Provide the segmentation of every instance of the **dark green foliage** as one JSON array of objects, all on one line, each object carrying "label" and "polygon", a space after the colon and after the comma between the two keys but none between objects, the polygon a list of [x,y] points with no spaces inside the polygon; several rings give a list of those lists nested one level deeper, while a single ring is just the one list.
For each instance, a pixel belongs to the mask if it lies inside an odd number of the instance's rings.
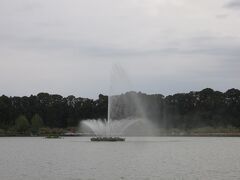
[{"label": "dark green foliage", "polygon": [[[117,108],[112,110],[114,113],[110,116],[115,119],[119,119],[133,117],[144,117],[156,122],[163,128],[178,128],[187,130],[192,128],[213,127],[240,127],[240,90],[235,89],[231,89],[224,93],[207,88],[201,91],[171,95],[166,97],[160,94],[152,95],[142,94],[144,93],[129,92],[112,98],[112,105]],[[24,133],[31,129],[32,133],[37,133],[41,127],[57,128],[76,127],[78,126],[79,121],[86,119],[107,119],[108,97],[100,94],[98,99],[94,100],[85,98],[78,98],[73,96],[63,97],[59,95],[53,95],[46,93],[39,93],[39,95],[27,97],[14,97],[0,96],[0,130],[8,132],[12,132],[16,126],[18,132]],[[142,104],[141,109],[135,104]],[[27,119],[31,119],[30,124]],[[142,111],[146,112],[143,115]]]},{"label": "dark green foliage", "polygon": [[39,129],[43,127],[43,121],[41,117],[37,114],[36,114],[32,117],[31,122],[31,130],[33,134],[37,134],[39,130]]},{"label": "dark green foliage", "polygon": [[[166,97],[166,105],[167,115],[170,116],[168,124],[171,126],[179,128],[179,127],[184,126],[183,128],[189,129],[189,128],[209,126],[216,127],[224,127],[231,126],[240,127],[240,95],[239,90],[230,90],[225,93],[222,93],[218,91],[214,91],[208,88],[203,90],[199,92],[191,92],[187,94],[180,94]],[[170,118],[173,114],[176,118]]]},{"label": "dark green foliage", "polygon": [[21,115],[16,119],[15,123],[15,127],[17,131],[17,132],[21,133],[25,133],[29,130],[30,126],[30,125],[27,118],[23,115]]}]

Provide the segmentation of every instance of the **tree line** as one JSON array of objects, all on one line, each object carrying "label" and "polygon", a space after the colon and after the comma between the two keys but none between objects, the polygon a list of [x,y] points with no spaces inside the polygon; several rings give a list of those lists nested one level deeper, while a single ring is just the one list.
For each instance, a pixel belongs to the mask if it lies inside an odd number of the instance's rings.
[{"label": "tree line", "polygon": [[[139,116],[150,120],[157,123],[162,128],[174,128],[187,129],[210,126],[211,127],[228,127],[228,126],[240,128],[240,90],[236,89],[230,89],[225,92],[215,91],[212,89],[208,88],[201,91],[194,91],[187,93],[182,93],[166,96],[159,94],[148,95],[140,92],[131,92],[111,97],[111,118],[114,119],[130,118]],[[13,129],[20,132],[30,131],[35,134],[40,127],[57,128],[77,127],[80,121],[87,119],[106,119],[108,108],[108,96],[100,94],[97,100],[72,96],[64,97],[54,94],[41,93],[27,97],[8,97],[4,95],[0,96],[0,129],[5,130]]]}]

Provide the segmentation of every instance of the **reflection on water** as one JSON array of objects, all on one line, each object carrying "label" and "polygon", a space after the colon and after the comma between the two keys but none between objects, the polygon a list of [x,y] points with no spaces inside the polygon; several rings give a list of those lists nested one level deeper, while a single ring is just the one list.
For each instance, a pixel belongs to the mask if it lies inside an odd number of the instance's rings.
[{"label": "reflection on water", "polygon": [[0,179],[7,180],[36,180],[40,179],[55,180],[64,180],[68,179],[77,180],[97,180],[102,179],[107,180],[138,179],[142,180],[177,179],[236,179],[240,177],[240,138],[204,137],[147,137],[127,138],[127,142],[90,142],[88,137],[72,137],[61,139],[27,138],[14,138],[0,138]]}]

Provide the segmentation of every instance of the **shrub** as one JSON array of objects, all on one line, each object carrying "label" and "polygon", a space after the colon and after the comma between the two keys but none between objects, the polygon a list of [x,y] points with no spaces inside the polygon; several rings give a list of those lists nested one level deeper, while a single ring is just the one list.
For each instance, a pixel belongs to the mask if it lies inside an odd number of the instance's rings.
[{"label": "shrub", "polygon": [[20,116],[16,119],[15,124],[17,132],[21,133],[25,133],[29,130],[30,126],[28,120],[25,116],[22,115]]},{"label": "shrub", "polygon": [[38,134],[40,128],[43,127],[43,121],[41,117],[37,114],[36,114],[32,117],[31,122],[31,130],[33,134]]}]

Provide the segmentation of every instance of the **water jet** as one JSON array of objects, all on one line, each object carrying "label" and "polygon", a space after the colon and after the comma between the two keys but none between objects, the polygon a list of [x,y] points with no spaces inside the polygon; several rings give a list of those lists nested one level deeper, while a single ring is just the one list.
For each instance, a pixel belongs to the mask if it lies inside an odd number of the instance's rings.
[{"label": "water jet", "polygon": [[147,135],[147,133],[143,134],[139,134],[139,132],[143,132],[142,130],[138,131],[141,127],[145,131],[152,131],[153,129],[151,124],[146,115],[146,108],[144,108],[144,104],[141,99],[142,93],[137,93],[133,91],[129,91],[131,85],[127,75],[125,71],[122,67],[118,65],[114,65],[112,69],[110,84],[110,89],[108,97],[108,110],[107,119],[92,119],[84,120],[80,122],[80,130],[84,133],[89,133],[91,132],[95,135],[89,140],[94,141],[113,141],[111,142],[120,141],[125,141],[124,136],[128,135],[127,132],[131,134],[132,136]]}]

